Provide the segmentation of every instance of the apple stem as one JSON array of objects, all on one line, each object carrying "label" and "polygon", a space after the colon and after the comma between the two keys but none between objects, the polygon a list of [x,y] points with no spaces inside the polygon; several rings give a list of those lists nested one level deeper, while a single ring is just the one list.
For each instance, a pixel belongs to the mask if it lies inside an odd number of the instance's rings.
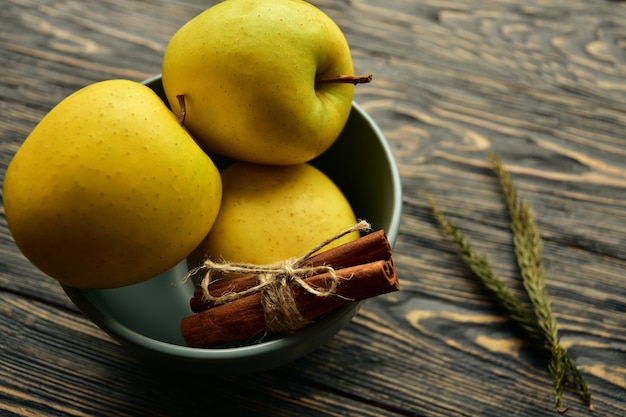
[{"label": "apple stem", "polygon": [[345,83],[358,84],[371,83],[373,76],[371,73],[366,75],[357,76],[353,75],[340,75],[336,77],[329,78],[325,78],[316,80],[317,83]]},{"label": "apple stem", "polygon": [[185,101],[184,94],[180,94],[176,96],[178,100],[180,108],[180,115],[178,121],[181,126],[184,126],[184,123],[186,115],[186,106]]}]

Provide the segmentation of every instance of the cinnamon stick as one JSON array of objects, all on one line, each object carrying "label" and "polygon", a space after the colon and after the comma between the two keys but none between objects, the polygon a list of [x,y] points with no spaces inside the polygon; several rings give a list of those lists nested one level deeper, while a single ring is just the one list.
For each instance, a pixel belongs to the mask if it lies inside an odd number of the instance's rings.
[{"label": "cinnamon stick", "polygon": [[[379,260],[391,259],[392,249],[383,229],[363,236],[358,239],[330,249],[312,257],[302,265],[308,267],[326,265],[332,266],[335,270]],[[218,297],[228,292],[240,292],[250,288],[257,284],[257,275],[247,275],[234,279],[225,279],[212,282],[209,287],[211,295]],[[204,298],[203,289],[197,288],[190,302],[191,310],[197,313],[213,307],[212,303]]]},{"label": "cinnamon stick", "polygon": [[[181,322],[181,330],[186,343],[189,347],[211,347],[230,342],[248,339],[262,335],[268,331],[259,293],[252,295],[214,307],[185,318]],[[324,314],[355,301],[359,301],[399,289],[399,283],[393,262],[391,258],[343,268],[336,273],[341,279],[334,296],[320,297],[309,293],[296,284],[291,284],[295,302],[304,318],[308,320],[312,320]],[[328,289],[332,278],[328,272],[304,279],[309,285]]]}]

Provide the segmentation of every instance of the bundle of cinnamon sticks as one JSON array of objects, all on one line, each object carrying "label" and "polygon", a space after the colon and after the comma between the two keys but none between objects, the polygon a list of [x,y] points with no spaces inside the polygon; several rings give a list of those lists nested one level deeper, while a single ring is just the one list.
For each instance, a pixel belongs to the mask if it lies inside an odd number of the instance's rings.
[{"label": "bundle of cinnamon sticks", "polygon": [[[325,265],[331,266],[335,272],[333,277],[329,271],[304,278],[306,284],[326,291],[332,284],[333,279],[338,279],[338,284],[332,296],[322,297],[306,291],[299,285],[294,282],[289,284],[295,304],[303,318],[310,321],[348,304],[390,292],[399,290],[399,283],[392,257],[392,250],[384,230],[380,230],[366,235],[356,240],[320,253],[306,260],[302,265],[311,267]],[[205,348],[261,336],[268,332],[268,326],[261,301],[261,294],[256,293],[218,305],[205,299],[203,289],[197,288],[189,304],[195,314],[181,320],[181,330],[187,346]],[[238,293],[258,285],[257,275],[248,275],[239,278],[215,281],[208,286],[211,296],[216,297],[229,293]]]}]

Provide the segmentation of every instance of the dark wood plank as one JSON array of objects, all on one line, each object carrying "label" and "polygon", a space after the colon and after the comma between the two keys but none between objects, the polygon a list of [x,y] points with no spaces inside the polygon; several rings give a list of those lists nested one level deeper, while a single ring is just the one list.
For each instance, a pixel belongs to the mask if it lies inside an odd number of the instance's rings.
[{"label": "dark wood plank", "polygon": [[[394,256],[401,277],[402,291],[368,301],[353,322],[325,346],[288,366],[264,374],[225,378],[209,378],[175,374],[144,365],[83,317],[54,282],[33,268],[16,249],[2,215],[0,228],[0,414],[18,415],[133,416],[221,415],[488,416],[541,416],[553,414],[550,376],[545,366],[503,313],[462,265],[453,247],[437,226],[427,205],[429,196],[467,235],[517,294],[523,295],[513,257],[507,212],[485,154],[495,150],[511,173],[521,194],[533,207],[543,239],[549,290],[563,341],[593,391],[596,417],[626,415],[626,144],[626,4],[622,2],[572,0],[486,1],[474,0],[360,0],[349,2],[322,0],[314,2],[338,22],[351,44],[357,72],[374,72],[374,83],[357,87],[357,99],[388,136],[400,166],[404,191],[404,217]],[[140,80],[159,72],[162,53],[168,40],[178,27],[212,3],[164,2],[6,0],[1,12],[0,56],[4,74],[0,80],[0,173],[2,177],[13,153],[41,117],[66,95],[91,82],[118,77]],[[568,416],[589,415],[574,392],[565,393]]]},{"label": "dark wood plank", "polygon": [[0,371],[0,409],[22,415],[71,415],[168,416],[189,415],[190,411],[208,407],[213,413],[233,415],[248,415],[253,412],[265,415],[307,415],[332,414],[352,409],[353,413],[343,415],[382,416],[404,415],[402,411],[397,412],[383,402],[374,399],[365,401],[359,394],[307,380],[299,371],[300,366],[311,366],[308,358],[284,369],[257,375],[222,378],[173,372],[144,364],[132,357],[87,320],[76,313],[28,299],[1,293],[0,328],[15,346],[0,345],[4,365]]}]

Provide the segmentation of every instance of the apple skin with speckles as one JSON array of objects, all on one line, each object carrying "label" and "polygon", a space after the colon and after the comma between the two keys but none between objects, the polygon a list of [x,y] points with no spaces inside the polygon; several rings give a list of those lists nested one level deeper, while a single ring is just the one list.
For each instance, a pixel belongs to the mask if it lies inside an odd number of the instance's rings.
[{"label": "apple skin with speckles", "polygon": [[207,152],[224,155],[237,160],[270,165],[290,165],[309,161],[326,151],[338,138],[349,116],[354,92],[354,85],[349,83],[328,83],[319,81],[353,73],[353,63],[348,43],[340,28],[328,15],[310,3],[298,0],[227,0],[214,5],[186,23],[171,38],[163,55],[162,80],[167,99],[174,113],[180,115],[182,110],[177,96],[184,96],[185,126]]},{"label": "apple skin with speckles", "polygon": [[[206,257],[218,263],[222,260],[262,265],[302,256],[312,248],[356,223],[355,215],[350,204],[342,192],[330,178],[317,168],[307,163],[284,166],[269,166],[237,161],[222,172],[223,198],[220,211],[212,229],[190,258],[191,267],[197,266]],[[358,238],[360,233],[354,232],[334,241],[322,249],[326,250]]]},{"label": "apple skin with speckles", "polygon": [[19,148],[7,170],[3,187],[4,208],[9,229],[19,249],[40,270],[63,284],[80,288],[112,288],[137,283],[160,274],[183,260],[204,238],[213,224],[221,203],[221,180],[219,172],[208,155],[199,147],[159,97],[145,85],[127,80],[107,80],[90,85],[68,96],[45,115]]}]

